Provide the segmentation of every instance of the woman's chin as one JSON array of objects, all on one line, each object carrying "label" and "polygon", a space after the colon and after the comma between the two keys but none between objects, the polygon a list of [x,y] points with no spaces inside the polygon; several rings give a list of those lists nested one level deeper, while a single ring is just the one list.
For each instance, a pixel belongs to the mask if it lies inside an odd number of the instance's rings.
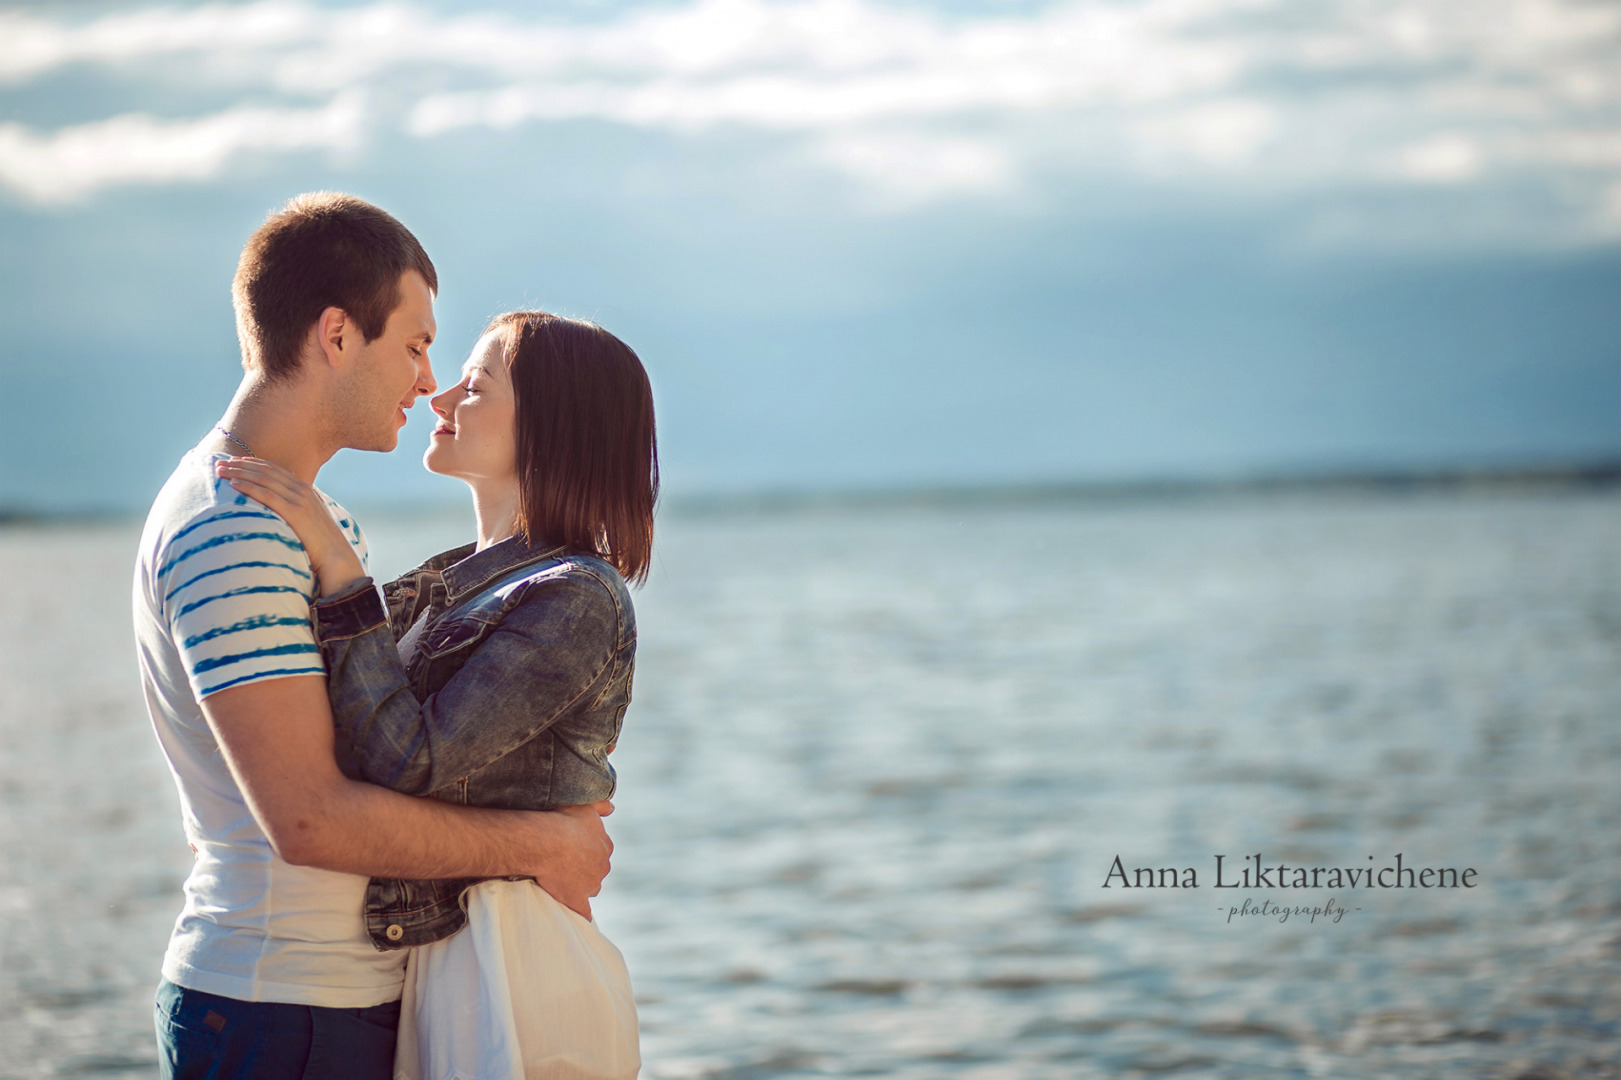
[{"label": "woman's chin", "polygon": [[430,444],[423,456],[422,461],[423,466],[427,471],[441,475],[451,476],[455,475],[448,465],[438,447]]}]

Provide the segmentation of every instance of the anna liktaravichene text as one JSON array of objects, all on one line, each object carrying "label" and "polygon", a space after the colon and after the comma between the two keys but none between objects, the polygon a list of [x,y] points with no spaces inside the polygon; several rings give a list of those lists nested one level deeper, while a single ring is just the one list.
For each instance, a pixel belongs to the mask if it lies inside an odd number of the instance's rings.
[{"label": "anna liktaravichene text", "polygon": [[[1280,863],[1266,864],[1261,853],[1243,856],[1240,866],[1229,865],[1227,855],[1214,855],[1214,888],[1342,889],[1475,888],[1478,871],[1471,868],[1405,866],[1403,853],[1397,853],[1391,864],[1348,867],[1332,866],[1302,866]],[[1103,882],[1103,888],[1197,888],[1201,885],[1195,867],[1126,867],[1117,853]],[[1375,856],[1368,855],[1368,863],[1375,864]]]}]

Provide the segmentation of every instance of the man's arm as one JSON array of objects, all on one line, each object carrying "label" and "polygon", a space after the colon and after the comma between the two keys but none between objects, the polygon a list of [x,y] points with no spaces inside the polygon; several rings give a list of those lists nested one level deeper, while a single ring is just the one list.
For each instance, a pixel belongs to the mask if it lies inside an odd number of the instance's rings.
[{"label": "man's arm", "polygon": [[201,705],[236,781],[277,855],[289,863],[372,876],[420,878],[532,875],[547,892],[572,909],[589,916],[589,897],[597,895],[613,848],[599,817],[612,809],[608,803],[550,811],[515,811],[474,808],[408,796],[342,776],[334,760],[334,728],[324,676],[290,676],[221,690],[204,698]]}]

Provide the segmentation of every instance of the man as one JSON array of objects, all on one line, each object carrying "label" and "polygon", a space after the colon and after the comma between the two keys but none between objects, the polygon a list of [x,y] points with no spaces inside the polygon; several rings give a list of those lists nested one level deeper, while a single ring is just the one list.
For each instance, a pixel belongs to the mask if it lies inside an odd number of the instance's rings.
[{"label": "man", "polygon": [[[301,545],[285,521],[215,477],[212,464],[222,455],[248,454],[280,463],[309,482],[340,447],[391,451],[414,399],[436,390],[427,354],[435,333],[436,270],[415,238],[392,216],[354,197],[324,193],[296,197],[249,238],[232,287],[245,375],[219,426],[183,459],[152,507],[141,542],[134,591],[135,627],[149,712],[179,788],[184,826],[197,857],[164,962],[156,1007],[164,1077],[390,1077],[405,955],[373,948],[362,920],[368,876],[419,878],[530,874],[560,901],[579,910],[599,890],[612,848],[600,821],[609,804],[545,812],[487,810],[410,797],[344,777],[334,759],[334,732],[322,663],[309,621],[315,586]],[[364,541],[353,519],[328,499],[329,508],[364,557]]]}]

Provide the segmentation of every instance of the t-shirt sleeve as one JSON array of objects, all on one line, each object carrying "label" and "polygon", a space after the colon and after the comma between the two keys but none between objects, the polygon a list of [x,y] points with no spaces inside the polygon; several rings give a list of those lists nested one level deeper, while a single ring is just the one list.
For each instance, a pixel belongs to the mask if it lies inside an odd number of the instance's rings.
[{"label": "t-shirt sleeve", "polygon": [[335,520],[359,558],[366,573],[370,575],[369,558],[369,546],[365,536],[359,525],[358,521],[339,504],[323,492],[318,492],[330,515]]},{"label": "t-shirt sleeve", "polygon": [[197,700],[231,687],[282,677],[325,673],[308,614],[314,586],[308,558],[294,532],[280,517],[252,501],[214,508],[176,533],[164,548],[156,576],[162,593],[163,609]]}]

